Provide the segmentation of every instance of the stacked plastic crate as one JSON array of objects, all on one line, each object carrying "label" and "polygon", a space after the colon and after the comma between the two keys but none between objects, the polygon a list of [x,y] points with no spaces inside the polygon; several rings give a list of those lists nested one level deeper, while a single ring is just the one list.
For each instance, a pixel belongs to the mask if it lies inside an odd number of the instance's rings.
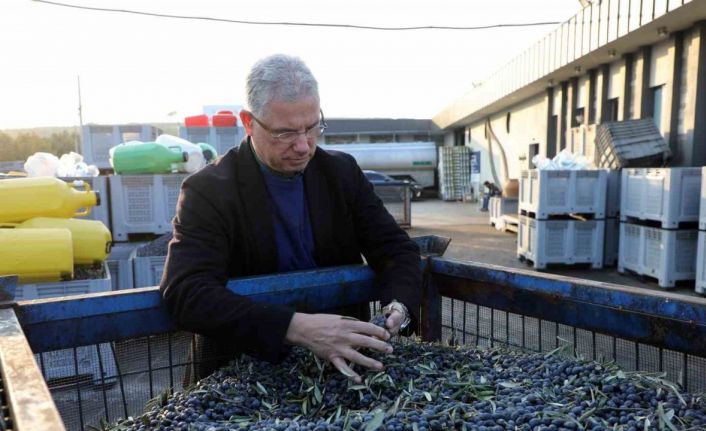
[{"label": "stacked plastic crate", "polygon": [[440,193],[442,199],[446,201],[461,200],[466,196],[470,195],[471,186],[470,175],[470,150],[467,146],[439,147],[439,162],[438,166]]},{"label": "stacked plastic crate", "polygon": [[200,126],[202,127],[179,127],[179,136],[193,143],[203,142],[212,145],[217,151],[219,156],[224,154],[232,148],[239,146],[245,135],[245,128],[236,126],[232,127]]},{"label": "stacked plastic crate", "polygon": [[706,181],[702,180],[706,177],[706,166],[701,169],[702,175],[702,179],[700,193],[699,220],[698,229],[697,262],[696,264],[697,268],[695,288],[696,292],[702,295],[706,295]]},{"label": "stacked plastic crate", "polygon": [[619,272],[623,273],[627,271],[656,279],[660,288],[674,288],[676,281],[694,280],[696,276],[696,259],[700,197],[702,172],[700,168],[627,168],[622,171],[621,191]]},{"label": "stacked plastic crate", "polygon": [[520,178],[518,244],[517,253],[519,259],[531,262],[536,269],[543,269],[549,264],[589,264],[594,268],[601,268],[603,264],[607,175],[606,170],[531,170],[522,172]]}]

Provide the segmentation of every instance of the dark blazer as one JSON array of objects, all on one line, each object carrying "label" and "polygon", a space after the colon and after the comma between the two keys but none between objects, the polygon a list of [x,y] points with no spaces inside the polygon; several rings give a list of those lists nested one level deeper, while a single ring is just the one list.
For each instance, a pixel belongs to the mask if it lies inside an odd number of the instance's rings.
[{"label": "dark blazer", "polygon": [[[217,350],[226,346],[228,353],[244,352],[271,361],[276,361],[286,349],[283,343],[294,309],[284,306],[257,303],[224,289],[228,279],[277,272],[277,258],[273,220],[264,179],[247,138],[238,149],[232,149],[215,163],[190,176],[183,182],[173,225],[174,236],[170,244],[160,288],[164,302],[180,328],[206,336],[210,347]],[[304,184],[315,243],[315,260],[319,267],[362,263],[361,252],[378,277],[383,304],[395,298],[407,305],[413,318],[412,327],[418,322],[421,293],[421,275],[419,249],[387,211],[353,158],[345,153],[324,151],[318,147],[304,174]]]}]

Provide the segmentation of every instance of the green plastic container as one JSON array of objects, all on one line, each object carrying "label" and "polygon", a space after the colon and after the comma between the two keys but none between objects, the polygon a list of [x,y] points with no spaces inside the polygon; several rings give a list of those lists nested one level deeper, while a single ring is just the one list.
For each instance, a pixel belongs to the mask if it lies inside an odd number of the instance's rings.
[{"label": "green plastic container", "polygon": [[207,163],[212,163],[218,157],[218,153],[216,149],[214,147],[207,143],[199,142],[201,143],[197,143],[197,144],[201,149],[205,159]]},{"label": "green plastic container", "polygon": [[181,164],[188,160],[188,154],[182,151],[179,146],[169,147],[153,142],[140,142],[138,143],[120,144],[112,149],[111,163],[114,169],[116,174],[154,174],[178,172]]}]

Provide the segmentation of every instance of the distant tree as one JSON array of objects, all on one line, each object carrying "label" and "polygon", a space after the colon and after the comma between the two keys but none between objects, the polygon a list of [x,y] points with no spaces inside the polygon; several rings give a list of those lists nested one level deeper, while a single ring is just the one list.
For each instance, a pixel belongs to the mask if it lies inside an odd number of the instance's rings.
[{"label": "distant tree", "polygon": [[10,161],[25,160],[31,155],[37,152],[46,152],[51,153],[59,157],[64,154],[75,150],[75,143],[78,137],[76,132],[63,131],[59,133],[54,133],[48,137],[42,137],[33,132],[25,133],[20,133],[14,138],[6,133],[0,132],[0,161]]}]

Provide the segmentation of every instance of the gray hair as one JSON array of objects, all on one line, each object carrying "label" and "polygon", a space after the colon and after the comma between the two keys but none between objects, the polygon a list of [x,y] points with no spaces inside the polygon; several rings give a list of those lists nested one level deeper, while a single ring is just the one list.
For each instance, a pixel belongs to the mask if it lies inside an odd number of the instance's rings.
[{"label": "gray hair", "polygon": [[276,100],[289,102],[296,101],[308,96],[313,96],[319,101],[318,84],[310,70],[300,58],[281,54],[276,54],[260,60],[254,64],[246,79],[246,91],[249,108],[256,116],[264,116],[265,107],[269,103]]}]

